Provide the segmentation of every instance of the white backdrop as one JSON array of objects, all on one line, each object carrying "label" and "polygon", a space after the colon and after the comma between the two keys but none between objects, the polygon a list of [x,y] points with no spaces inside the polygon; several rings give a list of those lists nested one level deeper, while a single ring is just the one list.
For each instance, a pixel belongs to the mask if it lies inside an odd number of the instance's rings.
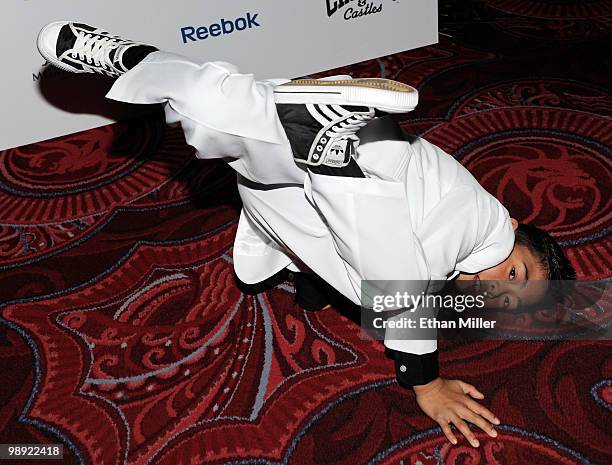
[{"label": "white backdrop", "polygon": [[162,49],[190,56],[231,62],[239,66],[242,72],[255,74],[259,78],[296,77],[437,42],[437,2],[430,0],[244,0],[221,1],[187,0],[168,2],[153,0],[107,0],[94,2],[89,0],[55,0],[48,2],[37,0],[3,0],[0,22],[0,50],[4,65],[2,75],[0,149],[14,147],[103,125],[129,115],[133,108],[103,99],[104,92],[110,87],[110,80],[63,74],[46,65],[34,45],[38,32],[44,24],[57,20],[78,20],[132,39],[153,44]]}]

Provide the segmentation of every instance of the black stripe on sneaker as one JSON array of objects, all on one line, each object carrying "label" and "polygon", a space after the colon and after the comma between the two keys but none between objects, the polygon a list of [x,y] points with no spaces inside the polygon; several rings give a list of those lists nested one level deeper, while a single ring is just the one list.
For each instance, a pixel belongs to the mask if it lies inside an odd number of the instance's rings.
[{"label": "black stripe on sneaker", "polygon": [[[323,106],[330,112],[335,115],[337,115],[337,118],[341,118],[345,116],[345,115],[340,114],[336,109],[331,106],[333,105],[320,105],[320,107],[324,107]],[[334,119],[336,119],[335,117]]]},{"label": "black stripe on sneaker", "polygon": [[341,107],[347,111],[352,113],[355,112],[367,112],[370,110],[369,107],[365,106],[351,105],[340,105]]},{"label": "black stripe on sneaker", "polygon": [[74,68],[82,71],[84,68],[82,64],[80,62],[71,60],[71,59],[64,58],[60,61]]},{"label": "black stripe on sneaker", "polygon": [[90,31],[95,31],[96,28],[93,27],[86,24],[80,23],[72,23],[75,27],[83,29]]},{"label": "black stripe on sneaker", "polygon": [[[328,124],[332,121],[326,114],[322,112],[320,108],[317,108],[321,106],[319,105],[314,105],[310,104],[312,105],[307,105],[307,109],[311,115],[317,122],[323,126],[327,125]],[[323,120],[326,122],[324,123],[323,123],[319,120]]]}]

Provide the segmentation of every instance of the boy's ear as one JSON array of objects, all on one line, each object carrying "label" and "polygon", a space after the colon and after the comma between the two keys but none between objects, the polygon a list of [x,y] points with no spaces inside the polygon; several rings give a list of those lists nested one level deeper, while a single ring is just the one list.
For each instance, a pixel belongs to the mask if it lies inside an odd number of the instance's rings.
[{"label": "boy's ear", "polygon": [[516,231],[519,225],[519,222],[515,219],[514,218],[510,218],[513,230]]}]

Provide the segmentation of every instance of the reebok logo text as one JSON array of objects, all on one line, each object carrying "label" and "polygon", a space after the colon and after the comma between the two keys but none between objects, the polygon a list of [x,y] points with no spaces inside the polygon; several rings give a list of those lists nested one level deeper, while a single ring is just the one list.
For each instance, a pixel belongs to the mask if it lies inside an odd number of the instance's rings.
[{"label": "reebok logo text", "polygon": [[189,41],[195,42],[195,41],[208,39],[210,37],[216,37],[261,26],[258,22],[258,13],[253,14],[248,11],[245,16],[240,17],[233,20],[227,20],[222,17],[219,21],[208,26],[185,26],[180,29],[183,43],[185,44]]}]

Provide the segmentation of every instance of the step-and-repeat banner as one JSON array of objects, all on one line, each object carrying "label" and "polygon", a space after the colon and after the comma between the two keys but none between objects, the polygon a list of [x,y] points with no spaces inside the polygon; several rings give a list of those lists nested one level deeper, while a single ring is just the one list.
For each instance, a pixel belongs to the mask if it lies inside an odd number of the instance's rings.
[{"label": "step-and-repeat banner", "polygon": [[258,78],[297,77],[437,42],[437,1],[426,0],[234,0],[230,2],[209,0],[158,1],[152,0],[111,0],[97,1],[55,0],[48,2],[37,0],[4,0],[0,20],[0,50],[3,61],[0,99],[2,103],[0,149],[14,147],[103,125],[131,114],[130,106],[103,99],[112,82],[108,79],[66,74],[47,66],[36,50],[36,37],[42,26],[55,20],[74,20],[97,26],[134,40],[154,44],[159,48],[189,56],[234,63],[245,73],[254,73]]}]

